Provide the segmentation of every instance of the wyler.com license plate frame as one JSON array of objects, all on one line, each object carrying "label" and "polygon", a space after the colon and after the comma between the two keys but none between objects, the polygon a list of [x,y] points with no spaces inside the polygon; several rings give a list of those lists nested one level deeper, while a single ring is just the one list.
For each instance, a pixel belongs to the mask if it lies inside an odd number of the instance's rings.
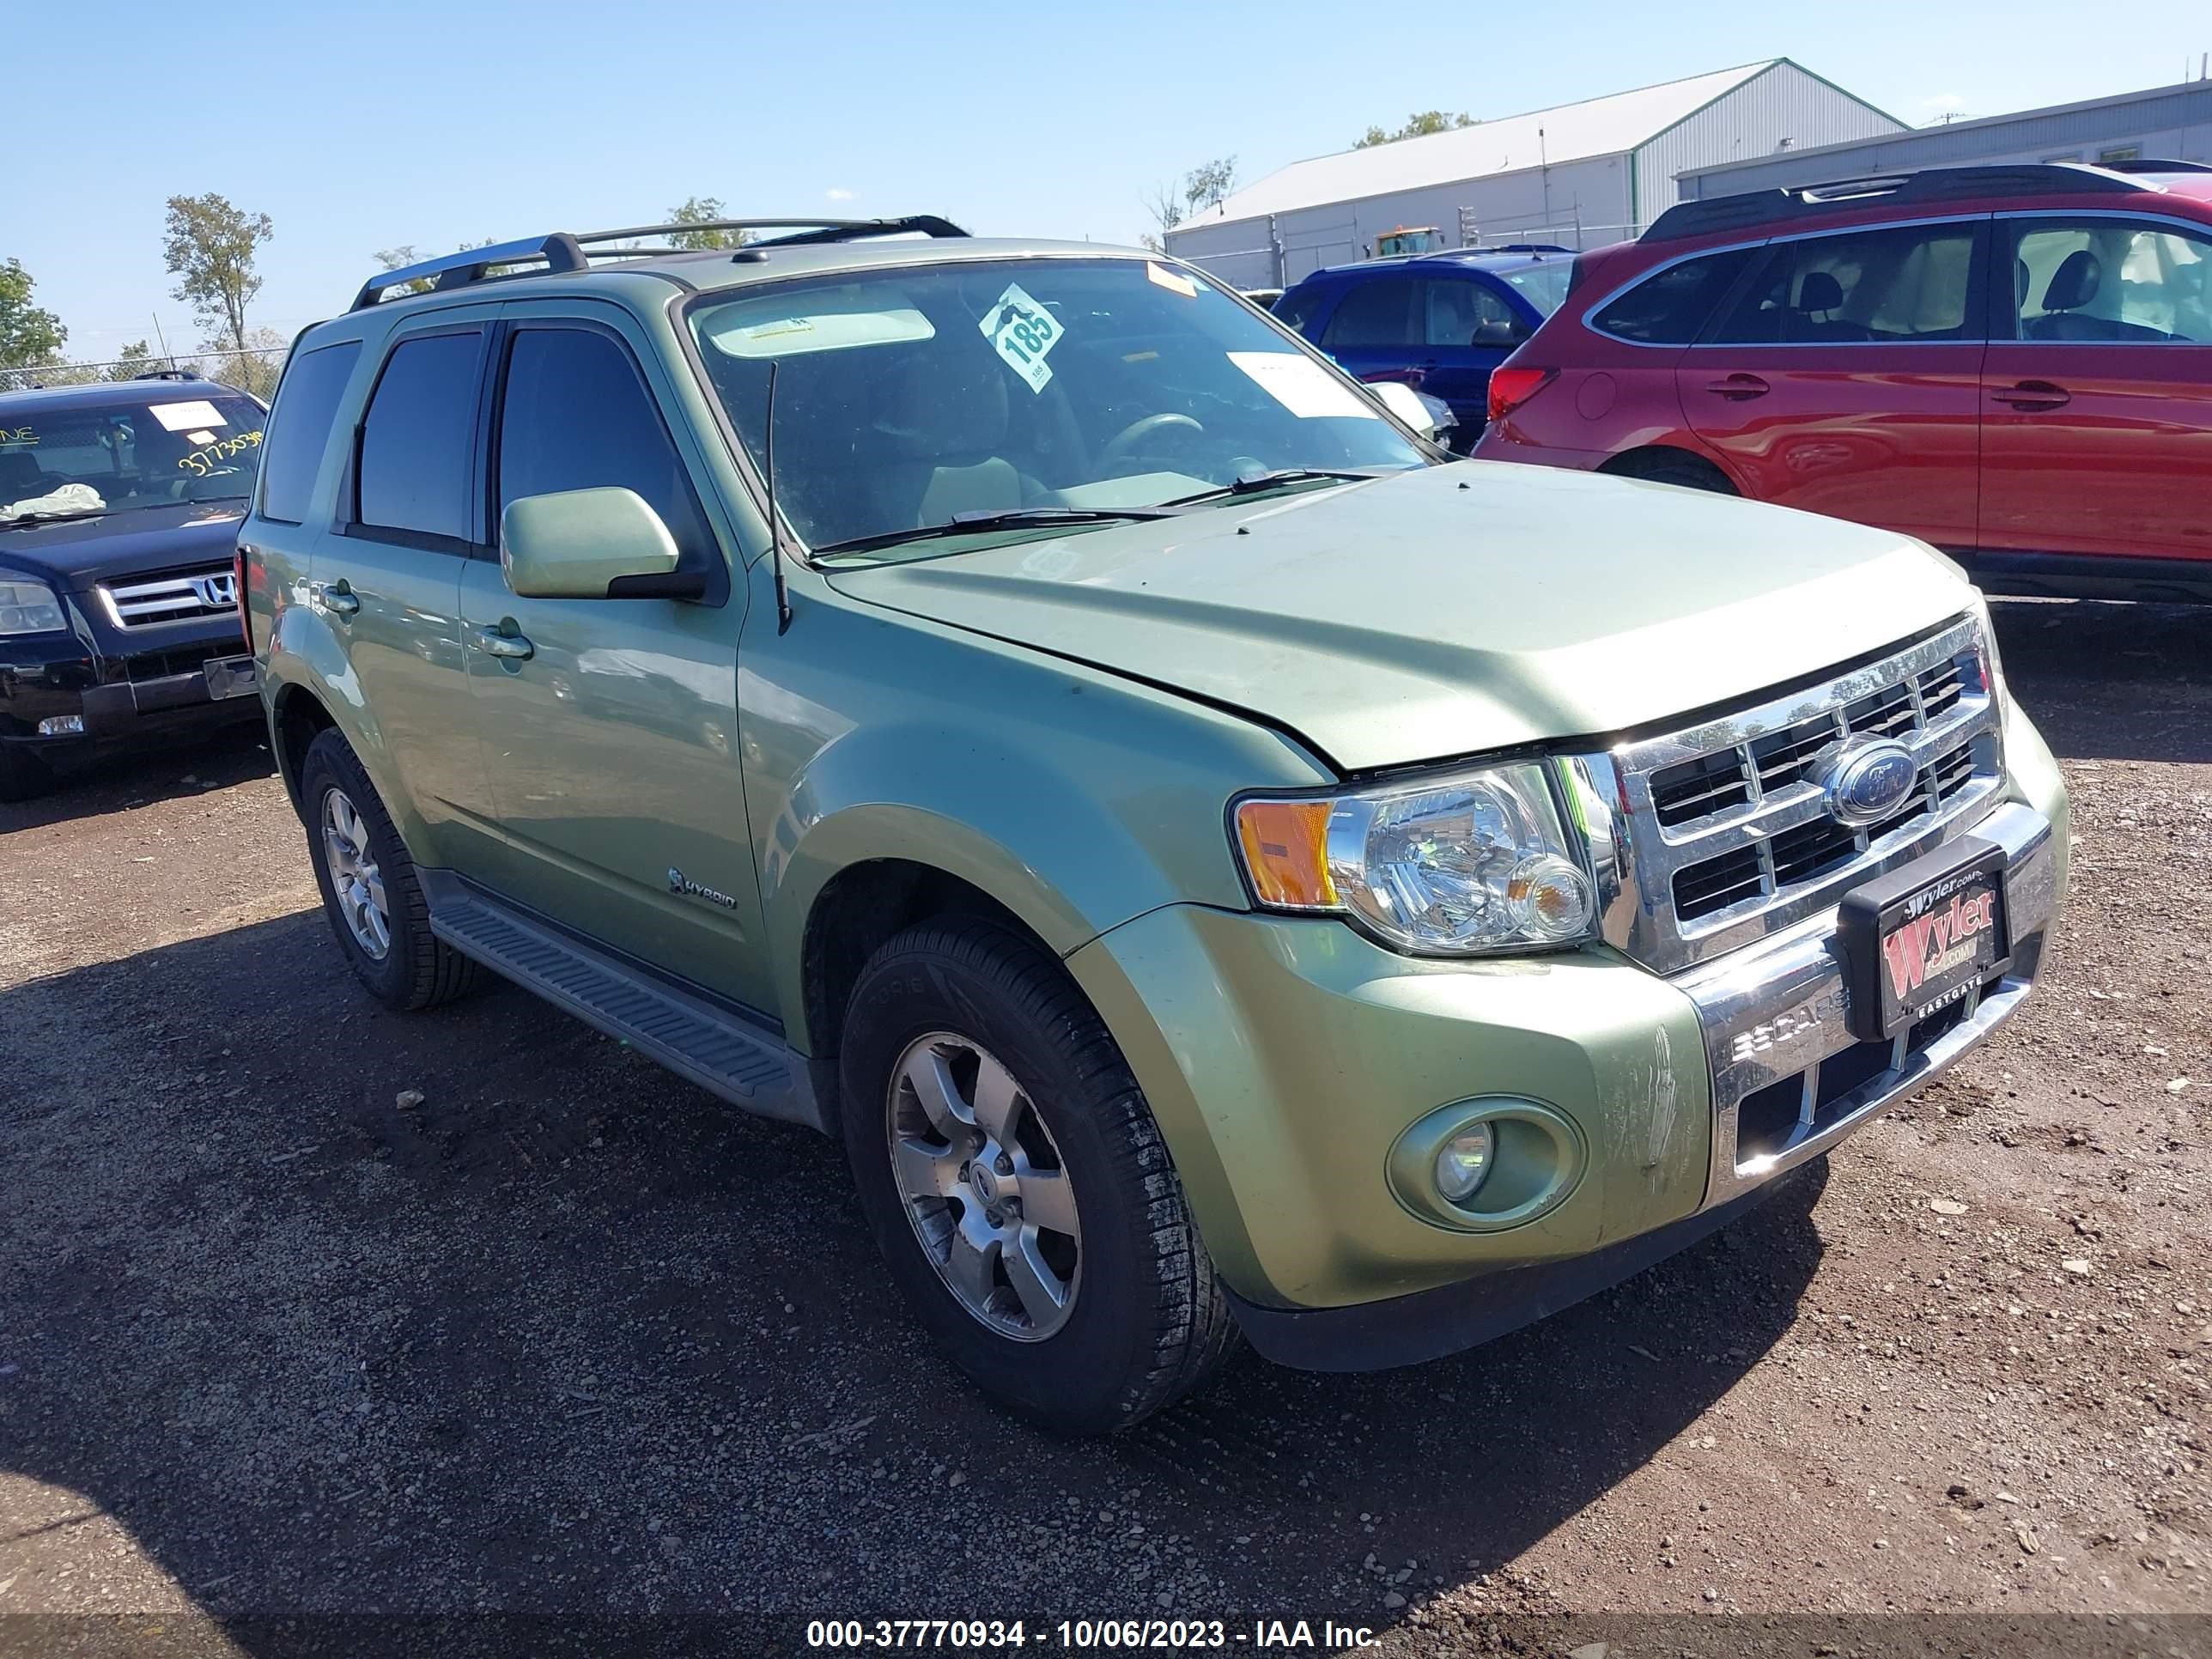
[{"label": "wyler.com license plate frame", "polygon": [[1968,836],[1846,893],[1838,908],[1838,939],[1842,953],[1853,1034],[1863,1041],[1886,1040],[1966,998],[2010,961],[2010,939],[2005,888],[2008,854],[1997,844]]}]

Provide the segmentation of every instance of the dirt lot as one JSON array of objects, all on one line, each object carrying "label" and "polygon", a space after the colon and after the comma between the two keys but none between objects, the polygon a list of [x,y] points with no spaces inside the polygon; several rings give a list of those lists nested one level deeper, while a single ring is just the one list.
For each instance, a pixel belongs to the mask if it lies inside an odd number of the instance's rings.
[{"label": "dirt lot", "polygon": [[[1057,1444],[1000,1418],[933,1358],[877,1272],[834,1146],[800,1130],[750,1121],[511,988],[428,1017],[389,1016],[357,991],[325,931],[296,823],[252,739],[118,767],[38,807],[0,812],[0,1614],[133,1612],[256,1652],[254,1614],[391,1613],[960,1614],[1030,1620],[1142,1614],[1305,1618],[1389,1627],[1386,1650],[1437,1653],[1503,1641],[1493,1617],[1680,1613],[1688,1632],[1735,1612],[2087,1613],[2078,1645],[2204,1654],[2206,1624],[2142,1618],[2212,1612],[2204,1365],[2212,1358],[2212,615],[2114,606],[2004,605],[2000,624],[2010,678],[2064,759],[2075,798],[2076,887],[2055,972],[2003,1037],[1729,1233],[1548,1323],[1456,1360],[1365,1378],[1297,1376],[1245,1358],[1206,1395],[1117,1442]],[[58,1646],[65,1626],[0,1620],[0,1645]]]}]

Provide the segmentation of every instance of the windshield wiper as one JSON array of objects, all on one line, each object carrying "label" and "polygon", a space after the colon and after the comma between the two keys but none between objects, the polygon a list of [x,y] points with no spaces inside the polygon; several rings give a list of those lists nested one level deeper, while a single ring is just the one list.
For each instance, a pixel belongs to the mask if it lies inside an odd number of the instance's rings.
[{"label": "windshield wiper", "polygon": [[1248,471],[1226,485],[1161,503],[1164,507],[1176,507],[1258,493],[1291,483],[1322,481],[1360,482],[1379,477],[1397,468],[1373,468],[1362,470],[1297,467]]},{"label": "windshield wiper", "polygon": [[1158,507],[1095,508],[1036,507],[1025,508],[963,512],[939,524],[876,533],[817,546],[811,550],[817,555],[856,552],[972,532],[1155,520],[1174,515]]},{"label": "windshield wiper", "polygon": [[0,529],[106,517],[111,509],[103,507],[97,509],[82,509],[64,512],[24,514],[9,517],[0,517]]}]

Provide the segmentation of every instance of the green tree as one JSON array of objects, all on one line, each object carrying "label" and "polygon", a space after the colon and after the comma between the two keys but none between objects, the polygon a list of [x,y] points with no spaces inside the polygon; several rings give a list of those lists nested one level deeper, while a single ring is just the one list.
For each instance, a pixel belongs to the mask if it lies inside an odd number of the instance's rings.
[{"label": "green tree", "polygon": [[1235,188],[1237,160],[1234,155],[1212,161],[1194,168],[1186,174],[1183,185],[1183,200],[1189,213],[1193,214],[1219,204]]},{"label": "green tree", "polygon": [[236,350],[247,349],[246,308],[260,289],[262,278],[254,271],[255,250],[273,237],[273,228],[268,215],[243,213],[218,193],[167,198],[165,252],[166,269],[180,278],[173,295],[191,304],[204,327]]},{"label": "green tree", "polygon": [[11,258],[0,265],[0,368],[26,368],[46,363],[56,358],[67,337],[66,330],[54,313],[31,304],[34,281],[16,258]]},{"label": "green tree", "polygon": [[1355,141],[1352,148],[1365,148],[1479,125],[1479,119],[1462,111],[1455,114],[1433,109],[1410,114],[1403,126],[1391,132],[1371,125],[1362,137]]},{"label": "green tree", "polygon": [[[672,232],[668,239],[671,246],[691,250],[732,249],[750,240],[749,232],[702,229]],[[726,217],[724,202],[717,198],[692,196],[679,206],[668,210],[669,222],[680,225],[704,225]]]},{"label": "green tree", "polygon": [[155,356],[149,342],[143,340],[122,346],[116,361],[109,366],[106,378],[112,381],[127,381],[142,374],[152,371],[163,365]]}]

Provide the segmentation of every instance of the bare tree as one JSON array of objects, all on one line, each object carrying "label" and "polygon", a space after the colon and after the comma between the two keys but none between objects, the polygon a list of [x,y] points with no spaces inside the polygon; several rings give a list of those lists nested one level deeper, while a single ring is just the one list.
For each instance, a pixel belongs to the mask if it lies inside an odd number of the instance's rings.
[{"label": "bare tree", "polygon": [[246,308],[261,288],[262,280],[254,270],[255,251],[274,235],[269,216],[243,212],[217,193],[195,197],[172,197],[167,200],[165,259],[167,270],[180,278],[173,295],[191,304],[204,326],[238,351],[247,349]]}]

